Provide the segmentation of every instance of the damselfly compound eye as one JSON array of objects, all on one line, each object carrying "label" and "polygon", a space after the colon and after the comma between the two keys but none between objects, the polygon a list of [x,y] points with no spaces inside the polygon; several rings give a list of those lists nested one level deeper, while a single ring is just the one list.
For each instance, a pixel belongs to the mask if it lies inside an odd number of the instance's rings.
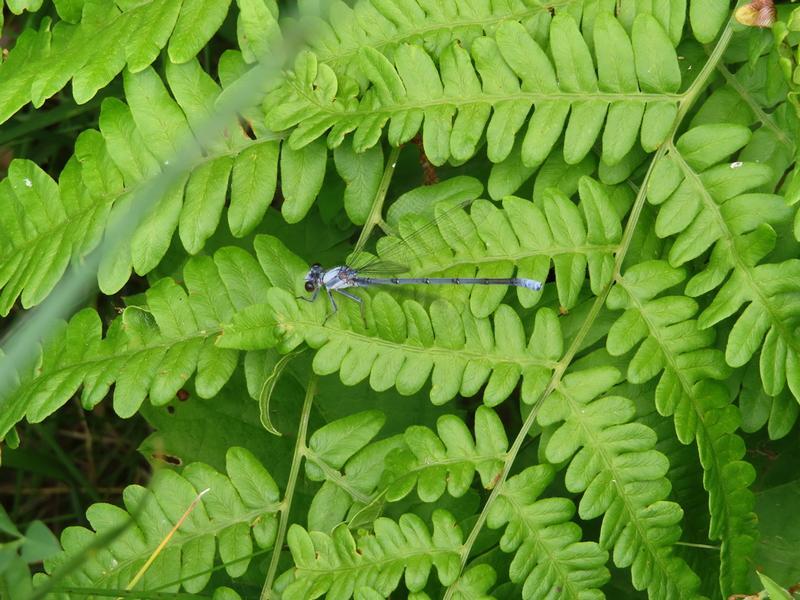
[{"label": "damselfly compound eye", "polygon": [[314,291],[314,284],[310,281],[306,281],[304,285],[305,290],[310,293]]}]

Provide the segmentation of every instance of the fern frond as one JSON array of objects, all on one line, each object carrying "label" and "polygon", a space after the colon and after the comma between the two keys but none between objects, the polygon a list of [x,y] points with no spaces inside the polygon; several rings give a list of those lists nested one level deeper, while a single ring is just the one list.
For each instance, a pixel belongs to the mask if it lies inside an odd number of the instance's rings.
[{"label": "fern frond", "polygon": [[528,30],[544,36],[551,17],[551,12],[580,11],[582,2],[578,0],[559,0],[543,5],[518,1],[495,3],[449,3],[415,0],[411,2],[400,0],[384,1],[360,0],[351,7],[342,2],[330,2],[323,6],[324,17],[301,15],[301,21],[311,32],[309,45],[321,62],[327,64],[338,74],[345,74],[357,80],[364,78],[358,64],[351,59],[363,46],[368,46],[386,55],[391,55],[400,44],[420,41],[433,56],[438,57],[449,44],[457,40],[468,47],[475,38],[492,33],[500,23],[508,20],[522,22]]},{"label": "fern frond", "polygon": [[0,122],[4,122],[25,104],[31,102],[37,107],[72,81],[75,100],[80,104],[88,101],[125,68],[134,73],[147,68],[169,43],[169,55],[174,63],[187,62],[199,52],[221,25],[228,12],[230,0],[150,0],[134,3],[111,3],[100,0],[87,0],[83,4],[55,2],[60,15],[64,19],[50,29],[49,23],[42,26],[40,30],[26,29],[0,70],[0,87],[3,91],[0,112]]},{"label": "fern frond", "polygon": [[146,306],[130,306],[110,326],[107,336],[102,340],[100,318],[92,308],[81,311],[46,345],[34,372],[22,374],[20,384],[2,399],[4,410],[0,412],[0,438],[24,416],[31,422],[39,422],[60,407],[82,386],[83,405],[90,408],[100,402],[114,383],[114,410],[124,418],[134,414],[147,396],[155,404],[163,404],[171,400],[189,377],[197,370],[195,383],[199,397],[212,398],[232,375],[238,360],[238,352],[217,347],[214,342],[222,327],[237,310],[262,300],[270,284],[251,255],[238,248],[226,248],[217,252],[213,260],[209,257],[198,257],[188,262],[184,271],[187,292],[170,279],[163,279],[146,292]]},{"label": "fern frond", "polygon": [[[100,119],[100,132],[91,129],[79,135],[74,156],[62,171],[58,185],[32,162],[13,160],[7,178],[0,183],[0,197],[9,208],[0,219],[0,285],[4,286],[0,301],[0,314],[6,315],[20,294],[24,308],[37,304],[48,294],[68,265],[70,257],[82,257],[96,247],[108,220],[127,217],[133,191],[172,157],[175,148],[192,135],[192,130],[212,107],[221,90],[194,60],[185,64],[168,66],[167,73],[174,100],[152,68],[124,76],[129,106],[111,97],[103,102]],[[225,204],[229,177],[232,181],[228,221],[234,235],[243,236],[253,229],[263,216],[276,186],[279,142],[267,138],[248,140],[237,123],[228,124],[219,138],[196,159],[192,173],[160,200],[146,220],[139,226],[130,243],[113,255],[104,256],[98,277],[101,289],[109,294],[118,290],[129,279],[132,268],[142,275],[152,270],[166,253],[176,228],[187,251],[197,253],[217,228]]]},{"label": "fern frond", "polygon": [[[274,238],[259,236],[255,244],[260,263],[268,274],[285,264],[271,279],[280,278],[283,283],[267,296],[267,304],[250,307],[236,315],[220,340],[222,346],[251,350],[278,346],[286,352],[304,341],[319,349],[313,363],[317,374],[330,374],[340,370],[343,382],[351,386],[369,377],[372,388],[381,391],[394,387],[406,395],[418,391],[432,372],[431,400],[440,405],[460,393],[471,396],[489,379],[484,398],[488,405],[498,404],[511,393],[521,376],[523,400],[531,403],[541,389],[562,347],[553,312],[540,312],[526,350],[525,333],[517,314],[500,304],[506,290],[481,288],[471,291],[472,314],[494,316],[494,331],[488,318],[464,313],[443,299],[431,304],[430,315],[416,302],[408,300],[401,305],[389,294],[383,293],[365,297],[366,329],[357,308],[345,302],[334,320],[326,321],[328,306],[323,297],[314,303],[298,302],[290,293],[298,289],[307,268]],[[544,279],[553,256],[558,292],[565,307],[576,304],[588,263],[592,289],[602,289],[612,275],[614,250],[621,235],[619,214],[601,186],[588,178],[581,181],[581,211],[565,196],[554,191],[545,196],[542,207],[515,197],[505,198],[502,211],[485,201],[474,202],[471,215],[458,211],[425,232],[427,239],[415,239],[415,245],[442,249],[410,266],[416,275],[444,270],[455,276],[474,276],[476,262],[480,277],[509,277],[514,271],[513,259],[520,277]],[[451,299],[463,307],[469,290],[451,289]],[[535,303],[538,293],[519,289],[518,295],[523,304]],[[414,228],[410,219],[401,224],[401,232]],[[448,259],[445,248],[456,250]]]},{"label": "fern frond", "polygon": [[721,556],[722,560],[721,585],[726,594],[745,586],[749,567],[748,559],[757,535],[753,513],[754,497],[748,488],[755,475],[753,468],[742,459],[745,449],[743,440],[735,433],[741,424],[738,412],[730,403],[727,389],[718,381],[726,379],[730,373],[722,352],[712,347],[715,337],[715,330],[699,328],[694,316],[698,309],[696,301],[683,296],[656,296],[682,282],[686,274],[660,261],[641,262],[628,270],[608,296],[608,307],[626,311],[610,328],[607,344],[610,354],[622,355],[643,340],[629,364],[627,380],[639,385],[662,373],[655,392],[655,405],[661,415],[673,417],[678,438],[686,444],[696,441],[704,471],[704,484],[709,494],[710,524],[709,538],[722,540]]},{"label": "fern frond", "polygon": [[604,598],[600,589],[611,577],[605,566],[608,556],[595,542],[581,542],[581,531],[579,526],[571,521],[575,508],[572,502],[564,498],[537,499],[553,479],[554,470],[549,465],[536,465],[505,481],[488,514],[487,523],[492,529],[507,526],[499,545],[503,551],[516,553],[510,567],[511,582],[522,583],[522,598],[531,599],[555,596],[567,598]]},{"label": "fern frond", "polygon": [[728,405],[726,393],[709,406],[707,397],[699,395],[694,386],[709,379],[721,381],[730,375],[731,370],[725,363],[722,352],[712,347],[715,339],[715,331],[707,329],[700,329],[693,317],[698,310],[697,302],[684,296],[659,296],[662,292],[675,286],[684,280],[686,273],[661,261],[645,261],[630,268],[610,292],[606,305],[613,310],[626,310],[610,328],[606,344],[610,354],[617,356],[624,354],[639,345],[629,364],[626,378],[633,384],[643,384],[661,373],[655,394],[656,406],[660,414],[674,417],[678,438],[684,443],[690,443],[697,433],[697,429],[705,426],[701,421],[706,408],[713,407]]},{"label": "fern frond", "polygon": [[[328,131],[328,146],[339,146],[345,134],[354,131],[353,146],[360,152],[376,144],[387,121],[389,142],[396,146],[409,140],[422,128],[426,155],[435,166],[450,160],[461,163],[474,155],[485,131],[488,157],[494,163],[503,161],[512,150],[514,139],[534,108],[521,148],[521,162],[528,167],[541,165],[565,129],[564,157],[568,164],[580,163],[603,131],[603,160],[610,165],[618,163],[631,149],[639,136],[645,150],[652,150],[664,141],[677,108],[680,79],[677,56],[667,33],[654,17],[642,13],[633,21],[631,37],[613,16],[602,12],[593,23],[593,40],[599,66],[596,71],[589,47],[573,18],[564,12],[553,17],[549,32],[550,47],[544,49],[518,21],[504,20],[491,37],[477,37],[468,50],[455,42],[443,50],[437,64],[420,46],[404,44],[394,49],[391,60],[368,45],[359,51],[358,68],[372,85],[362,94],[350,77],[338,75],[311,52],[302,52],[288,81],[267,99],[267,124],[274,130],[293,129],[288,139],[291,148],[302,148]],[[603,128],[607,118],[614,125]]]},{"label": "fern frond", "polygon": [[769,439],[776,440],[783,438],[791,432],[800,414],[800,406],[788,389],[773,397],[766,394],[763,388],[757,363],[752,362],[746,367],[740,391],[739,407],[742,417],[742,429],[746,432],[754,432],[760,430],[766,423]]},{"label": "fern frond", "polygon": [[741,148],[749,141],[751,134],[747,128],[736,125],[699,125],[681,137],[654,174],[647,199],[660,206],[655,231],[661,237],[678,234],[669,254],[670,264],[679,265],[700,255],[713,245],[708,266],[689,281],[686,291],[689,296],[700,296],[722,285],[711,304],[698,317],[698,326],[707,328],[730,316],[746,303],[748,307],[736,321],[728,338],[725,355],[727,363],[734,367],[743,366],[761,348],[761,372],[764,389],[770,395],[777,395],[787,383],[795,398],[800,398],[800,382],[797,365],[800,360],[800,345],[793,329],[800,319],[800,306],[797,302],[797,277],[800,272],[800,261],[790,260],[776,264],[758,264],[774,248],[776,235],[769,223],[777,224],[789,221],[792,212],[781,196],[763,193],[744,193],[771,181],[773,175],[770,166],[740,161],[716,164]]},{"label": "fern frond", "polygon": [[[100,502],[91,506],[86,515],[92,530],[81,527],[67,527],[61,537],[63,552],[45,562],[46,573],[64,575],[58,584],[74,588],[123,590],[192,503],[200,491],[208,491],[150,566],[135,590],[153,590],[176,592],[181,588],[193,593],[201,591],[209,581],[217,552],[231,578],[241,576],[246,570],[252,557],[254,543],[261,548],[270,548],[274,542],[277,529],[276,513],[279,508],[279,489],[270,475],[252,454],[244,448],[232,447],[226,454],[226,476],[204,463],[191,463],[180,473],[166,469],[155,472],[149,488],[133,485],[123,491],[124,509]],[[106,535],[118,528],[122,532],[98,551],[88,554],[78,567],[66,573],[58,572],[73,556],[80,555],[96,537]]]},{"label": "fern frond", "polygon": [[545,385],[562,347],[555,314],[548,309],[539,310],[530,343],[526,343],[524,329],[518,315],[509,306],[501,305],[494,315],[494,328],[489,318],[477,318],[468,313],[459,313],[452,304],[444,300],[436,300],[427,312],[418,302],[409,300],[400,305],[391,295],[379,291],[366,309],[369,326],[365,328],[357,307],[340,307],[337,320],[322,325],[326,308],[322,303],[299,303],[286,291],[274,287],[266,296],[267,303],[254,306],[237,313],[219,341],[222,347],[249,349],[277,346],[281,351],[288,351],[305,341],[318,350],[313,363],[315,372],[322,375],[338,372],[344,384],[354,385],[369,377],[370,386],[380,392],[395,386],[401,394],[409,395],[421,390],[430,375],[432,379],[431,399],[434,404],[443,404],[459,394],[472,396],[485,384],[484,400],[487,405],[496,405],[508,397],[522,378],[522,398],[531,403]]},{"label": "fern frond", "polygon": [[309,509],[308,520],[308,529],[328,533],[338,524],[355,516],[368,505],[376,500],[374,493],[383,475],[385,455],[402,443],[398,436],[370,443],[385,423],[385,414],[374,410],[354,414],[332,422],[316,430],[310,439],[305,454],[305,468],[307,477],[313,481],[323,481],[322,485],[315,494]]},{"label": "fern frond", "polygon": [[432,567],[436,567],[438,579],[442,585],[449,585],[457,579],[460,571],[459,549],[463,541],[461,530],[450,513],[437,509],[432,516],[433,532],[415,513],[404,514],[397,522],[383,517],[374,521],[374,532],[361,534],[355,539],[344,523],[336,528],[330,536],[319,532],[309,532],[294,523],[290,528],[287,539],[295,566],[278,582],[286,586],[281,595],[287,600],[299,600],[326,594],[330,597],[349,598],[356,593],[367,593],[365,588],[386,597],[398,586],[402,576],[409,592],[420,592],[426,585]]},{"label": "fern frond", "polygon": [[502,423],[497,415],[488,407],[479,407],[476,413],[474,438],[462,420],[454,415],[444,415],[437,420],[437,434],[424,426],[411,426],[402,434],[367,444],[383,423],[384,415],[376,411],[355,414],[333,422],[314,432],[306,453],[306,474],[312,481],[324,481],[311,502],[308,530],[330,532],[339,522],[348,522],[349,529],[355,529],[369,514],[373,520],[387,502],[397,502],[417,488],[419,497],[425,502],[434,502],[446,492],[453,497],[463,496],[470,488],[477,470],[485,489],[492,489],[502,467],[508,443]]},{"label": "fern frond", "polygon": [[475,413],[474,438],[462,420],[454,415],[445,415],[437,419],[437,433],[424,426],[414,426],[407,429],[403,436],[405,445],[387,456],[387,474],[391,479],[386,496],[388,501],[396,501],[406,496],[416,487],[420,499],[425,502],[436,502],[446,491],[451,497],[462,497],[471,487],[476,471],[478,472],[484,489],[492,489],[502,469],[508,447],[508,441],[502,422],[495,412],[486,406],[480,406]]},{"label": "fern frond", "polygon": [[700,579],[673,551],[672,545],[680,538],[681,507],[665,499],[669,493],[669,482],[663,477],[668,468],[668,459],[654,449],[657,437],[649,427],[631,421],[635,415],[635,405],[625,397],[604,395],[620,378],[620,373],[612,367],[599,367],[567,374],[555,390],[541,405],[538,421],[543,427],[556,426],[543,441],[545,458],[555,465],[570,459],[564,479],[568,490],[583,493],[578,512],[582,519],[591,519],[603,515],[599,546],[613,552],[614,563],[621,568],[630,567],[633,585],[637,589],[647,589],[652,598],[695,597]]}]

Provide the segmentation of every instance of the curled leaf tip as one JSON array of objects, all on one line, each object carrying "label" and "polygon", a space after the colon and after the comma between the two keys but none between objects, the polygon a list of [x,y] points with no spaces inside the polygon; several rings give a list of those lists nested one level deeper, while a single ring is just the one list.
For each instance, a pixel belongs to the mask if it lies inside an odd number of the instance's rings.
[{"label": "curled leaf tip", "polygon": [[735,11],[734,15],[737,21],[744,25],[753,27],[768,28],[772,26],[776,18],[776,12],[773,0],[753,0],[752,2],[740,7]]}]

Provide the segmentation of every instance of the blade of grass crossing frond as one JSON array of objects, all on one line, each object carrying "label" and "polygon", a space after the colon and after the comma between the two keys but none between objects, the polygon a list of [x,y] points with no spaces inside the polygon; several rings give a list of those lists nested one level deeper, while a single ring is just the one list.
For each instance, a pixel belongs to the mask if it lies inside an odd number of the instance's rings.
[{"label": "blade of grass crossing frond", "polygon": [[125,591],[131,591],[141,579],[169,542],[174,535],[198,504],[204,495],[210,491],[210,488],[206,488],[197,494],[195,498],[184,513],[167,534],[127,585]]}]

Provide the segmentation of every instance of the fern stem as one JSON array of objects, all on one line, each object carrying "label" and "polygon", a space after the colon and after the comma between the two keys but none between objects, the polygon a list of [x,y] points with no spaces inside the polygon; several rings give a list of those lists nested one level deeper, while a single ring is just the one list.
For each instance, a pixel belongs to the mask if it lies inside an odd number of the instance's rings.
[{"label": "fern stem", "polygon": [[266,600],[271,598],[272,585],[276,574],[283,544],[287,531],[291,507],[294,493],[306,444],[306,438],[311,408],[317,391],[317,376],[312,374],[309,379],[300,419],[296,444],[294,449],[289,477],[284,498],[279,509],[281,514],[278,532],[274,543],[272,556],[263,588],[260,595],[261,600]]},{"label": "fern stem", "polygon": [[383,206],[392,178],[401,149],[401,147],[392,147],[381,180],[370,210],[369,214],[356,243],[354,252],[359,249],[363,248],[370,236],[375,226],[383,223],[382,214]]},{"label": "fern stem", "polygon": [[[499,495],[523,444],[535,422],[544,400],[558,387],[564,374],[578,352],[601,310],[611,289],[619,275],[646,200],[648,183],[658,161],[666,154],[684,118],[715,70],[731,39],[733,31],[729,23],[719,39],[708,61],[683,96],[671,131],[666,142],[661,145],[656,152],[640,187],[629,217],[615,260],[614,276],[598,295],[571,344],[562,358],[557,364],[548,385],[534,404],[508,452],[506,461],[494,488],[486,502],[461,550],[461,559],[460,571],[463,573],[472,548],[486,521],[490,508]],[[446,589],[443,599],[450,600],[456,592],[459,578]]]},{"label": "fern stem", "polygon": [[321,459],[310,449],[305,449],[304,455],[308,461],[312,463],[322,471],[325,477],[326,481],[329,481],[344,491],[359,503],[368,504],[374,500],[374,498],[363,493],[353,486],[349,484],[348,480],[337,470],[329,466],[325,461]]},{"label": "fern stem", "polygon": [[736,91],[739,96],[744,100],[759,120],[778,140],[785,147],[794,155],[795,150],[795,144],[791,138],[781,128],[777,126],[773,118],[759,104],[748,91],[728,69],[724,64],[719,64],[716,69],[722,74],[725,79],[727,84]]}]

